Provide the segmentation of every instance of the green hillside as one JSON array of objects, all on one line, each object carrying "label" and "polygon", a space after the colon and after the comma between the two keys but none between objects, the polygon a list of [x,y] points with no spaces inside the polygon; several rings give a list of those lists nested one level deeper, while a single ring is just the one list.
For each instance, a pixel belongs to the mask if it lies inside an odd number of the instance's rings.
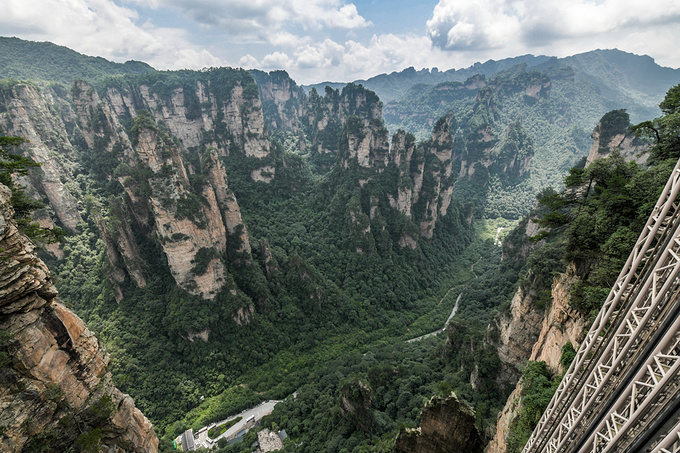
[{"label": "green hillside", "polygon": [[69,86],[73,80],[79,79],[93,81],[108,76],[126,74],[139,74],[154,71],[152,67],[145,63],[131,60],[121,64],[110,61],[100,57],[93,57],[84,55],[65,47],[48,42],[34,42],[12,37],[0,37],[0,78],[7,78],[19,80],[29,80],[41,84],[57,82]]}]

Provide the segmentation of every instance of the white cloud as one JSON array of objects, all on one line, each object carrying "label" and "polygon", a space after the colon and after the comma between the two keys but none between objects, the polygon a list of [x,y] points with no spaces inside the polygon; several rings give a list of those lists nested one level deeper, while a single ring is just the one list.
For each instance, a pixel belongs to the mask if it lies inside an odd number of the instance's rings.
[{"label": "white cloud", "polygon": [[277,69],[291,67],[292,61],[289,56],[282,52],[277,51],[267,55],[262,59],[261,66],[266,69]]},{"label": "white cloud", "polygon": [[[436,66],[443,69],[465,67],[475,62],[530,53],[564,56],[599,48],[614,48],[651,55],[662,65],[680,67],[677,43],[680,39],[680,0],[439,0],[423,34],[368,34],[365,29],[371,25],[352,2],[343,0],[168,0],[5,0],[0,26],[3,35],[41,41],[51,41],[89,55],[98,55],[116,61],[135,59],[144,61],[159,69],[201,68],[211,66],[238,64],[248,68],[285,69],[299,82],[346,81],[369,77],[384,72],[399,71],[411,65],[417,69]],[[197,27],[205,31],[199,34],[191,34]],[[163,27],[158,24],[178,24]]]},{"label": "white cloud", "polygon": [[223,65],[223,61],[214,56],[208,51],[190,44],[189,36],[183,29],[157,28],[149,24],[137,25],[138,15],[134,10],[119,6],[110,0],[35,0],[28,2],[21,0],[8,0],[7,4],[3,5],[3,14],[0,18],[0,28],[6,36],[16,35],[26,39],[42,41],[47,40],[70,48],[85,54],[99,56],[117,61],[132,59],[142,60],[160,69],[202,68],[208,66]]},{"label": "white cloud", "polygon": [[287,26],[298,26],[317,29],[324,27],[344,29],[353,29],[367,27],[371,23],[359,15],[355,5],[337,0],[280,0],[275,3],[269,0],[169,0],[165,2],[177,8],[185,15],[204,27],[221,29],[229,33],[242,35],[249,34],[253,36],[266,37],[272,30],[277,31]]},{"label": "white cloud", "polygon": [[461,2],[456,0],[440,0],[433,12],[433,16],[427,23],[428,34],[436,47],[448,50],[458,50],[487,49],[501,47],[510,38],[517,35],[519,31],[519,20],[516,16],[517,12],[507,0],[474,0]]},{"label": "white cloud", "polygon": [[239,60],[238,65],[243,68],[250,69],[257,68],[261,67],[261,66],[258,61],[255,57],[249,54],[248,54],[244,56]]},{"label": "white cloud", "polygon": [[445,66],[452,61],[451,54],[432,48],[429,38],[425,36],[385,34],[380,36],[374,35],[367,44],[350,40],[342,44],[329,39],[299,45],[286,54],[278,51],[263,58],[261,66],[270,69],[286,69],[298,83],[311,83],[325,80],[334,81],[347,81],[370,77],[381,73],[401,70],[408,66],[420,68],[431,66],[438,62]]},{"label": "white cloud", "polygon": [[[665,41],[664,35],[678,37],[680,28],[680,3],[676,0],[603,0],[597,2],[590,0],[467,0],[439,0],[427,25],[427,32],[434,46],[444,50],[461,52],[499,50],[496,55],[509,56],[544,49],[550,54],[555,54],[551,49],[562,48],[571,53],[602,47],[621,47],[625,50],[639,49],[644,53],[650,52],[643,50],[654,48],[656,41]],[[645,43],[633,42],[627,37],[644,31],[653,41]],[[623,43],[632,44],[634,47],[623,47]]]},{"label": "white cloud", "polygon": [[268,42],[274,46],[293,47],[303,44],[311,42],[313,40],[308,36],[301,36],[293,34],[288,32],[283,31],[279,32],[272,33],[268,35]]}]

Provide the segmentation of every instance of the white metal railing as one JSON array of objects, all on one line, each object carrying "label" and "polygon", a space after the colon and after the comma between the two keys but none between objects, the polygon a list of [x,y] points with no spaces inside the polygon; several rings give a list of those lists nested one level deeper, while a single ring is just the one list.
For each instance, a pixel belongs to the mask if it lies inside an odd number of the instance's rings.
[{"label": "white metal railing", "polygon": [[[679,270],[680,241],[675,233],[669,248],[662,251],[657,250],[668,238],[675,228],[678,205],[677,197],[680,190],[680,161],[678,161],[657,203],[596,319],[577,352],[575,358],[567,371],[556,392],[522,452],[557,452],[581,420],[585,411],[591,406],[598,392],[608,381],[615,366],[628,350],[632,339],[640,330],[662,297],[663,286],[673,280]],[[605,334],[615,327],[619,328],[614,336],[607,336],[611,343],[603,348],[602,342]],[[625,317],[619,317],[622,306],[631,305]],[[611,326],[611,322],[619,322],[617,326]],[[647,272],[652,265],[653,271]]]}]

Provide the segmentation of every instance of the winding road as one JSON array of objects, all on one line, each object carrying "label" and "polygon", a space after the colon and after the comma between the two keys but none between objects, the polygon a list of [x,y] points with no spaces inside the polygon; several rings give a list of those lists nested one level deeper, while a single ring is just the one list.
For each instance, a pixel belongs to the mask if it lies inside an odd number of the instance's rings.
[{"label": "winding road", "polygon": [[[428,337],[436,335],[445,331],[449,323],[458,310],[460,300],[463,293],[460,293],[457,298],[456,302],[452,311],[450,315],[444,324],[442,328],[430,333],[412,339],[406,341],[410,343],[421,340]],[[444,297],[451,291],[449,290]]]}]

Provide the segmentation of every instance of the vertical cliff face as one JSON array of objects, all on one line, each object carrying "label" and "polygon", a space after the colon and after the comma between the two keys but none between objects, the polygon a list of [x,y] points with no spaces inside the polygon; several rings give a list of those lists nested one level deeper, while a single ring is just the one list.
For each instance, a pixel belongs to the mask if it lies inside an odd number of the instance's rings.
[{"label": "vertical cliff face", "polygon": [[[466,136],[464,150],[461,157],[460,177],[469,180],[484,178],[481,182],[486,183],[489,177],[498,176],[505,185],[515,184],[527,176],[530,170],[530,166],[534,153],[534,146],[532,140],[519,121],[510,124],[501,134],[494,131],[493,123],[484,123],[470,130]],[[493,114],[487,111],[482,116],[487,120],[493,119]],[[479,110],[483,106],[478,106]]]},{"label": "vertical cliff face", "polygon": [[365,121],[355,115],[347,119],[340,145],[340,153],[338,159],[338,165],[346,169],[355,164],[362,168],[371,169],[381,171],[387,166],[389,159],[389,150],[388,131],[383,127],[382,122],[378,119],[373,119]]},{"label": "vertical cliff face", "polygon": [[604,115],[595,128],[592,134],[593,143],[586,161],[586,166],[600,158],[606,157],[615,151],[619,152],[624,159],[628,161],[634,161],[638,163],[644,163],[647,155],[643,155],[649,145],[635,135],[630,129],[630,122],[628,113],[624,110],[613,110]]},{"label": "vertical cliff face", "polygon": [[[577,350],[589,326],[589,322],[586,316],[572,307],[572,289],[590,274],[598,272],[598,268],[591,264],[587,268],[587,272],[582,265],[579,273],[576,264],[570,263],[565,270],[553,279],[550,294],[550,304],[547,309],[538,308],[535,302],[537,294],[532,294],[531,285],[526,288],[520,288],[512,302],[510,313],[501,316],[497,321],[501,333],[498,347],[500,359],[518,369],[527,361],[544,361],[552,376],[559,376],[565,371],[560,362],[565,344],[570,343]],[[606,157],[613,152],[617,152],[627,161],[634,160],[640,162],[647,145],[637,139],[631,134],[628,114],[622,110],[615,110],[604,115],[593,133],[593,144],[586,165],[590,165],[599,158]],[[525,385],[520,381],[510,397],[498,420],[496,435],[487,448],[487,453],[503,453],[507,451],[510,427],[522,408],[521,398]],[[524,238],[538,234],[536,225],[530,222],[526,224]],[[529,267],[525,280],[531,281],[533,269]],[[528,256],[528,251],[520,250],[523,255]]]},{"label": "vertical cliff face", "polygon": [[54,218],[44,211],[35,218],[50,227],[56,220],[70,232],[76,231],[78,223],[82,220],[74,196],[67,187],[64,176],[72,171],[76,164],[75,150],[68,137],[69,130],[73,130],[75,118],[68,104],[48,90],[41,90],[31,84],[15,83],[4,90],[0,90],[0,111],[5,112],[0,117],[0,129],[5,135],[22,136],[30,141],[24,147],[26,156],[41,164],[40,176],[26,182],[37,189],[46,200],[53,211]]},{"label": "vertical cliff face", "polygon": [[[354,182],[355,198],[349,204],[352,208],[350,214],[352,226],[356,233],[366,238],[373,225],[381,231],[385,230],[389,223],[388,219],[403,218],[397,241],[398,247],[416,249],[419,239],[433,239],[435,230],[449,213],[453,198],[453,189],[456,171],[455,146],[452,131],[455,127],[455,119],[443,116],[435,125],[430,139],[416,146],[414,135],[399,131],[393,136],[391,150],[388,141],[388,133],[380,117],[362,118],[358,116],[351,116],[346,119],[341,138],[337,164],[333,171],[334,177]],[[380,114],[379,110],[365,109],[371,115]],[[459,213],[457,207],[451,217],[456,217]],[[365,247],[359,246],[364,253]],[[382,241],[376,237],[375,241]]]},{"label": "vertical cliff face", "polygon": [[[571,308],[569,302],[571,289],[578,280],[574,266],[570,265],[565,272],[555,278],[551,290],[551,304],[549,309],[544,312],[536,308],[528,297],[519,290],[513,301],[508,323],[503,325],[499,355],[501,359],[516,366],[520,366],[527,361],[545,361],[553,375],[563,373],[560,362],[562,347],[569,341],[577,350],[588,327],[587,320],[578,312]],[[496,425],[496,434],[485,450],[486,453],[506,453],[510,425],[521,409],[522,382],[520,381],[508,399]],[[527,341],[519,341],[522,337]],[[527,332],[521,331],[528,327]]]},{"label": "vertical cliff face", "polygon": [[296,134],[300,133],[300,116],[305,114],[303,108],[306,98],[304,90],[296,84],[285,71],[274,71],[267,73],[257,70],[250,71],[257,83],[263,108],[265,122],[270,129],[288,130]]},{"label": "vertical cliff face", "polygon": [[[376,94],[360,85],[350,83],[340,91],[327,87],[322,97],[314,88],[308,95],[283,71],[273,71],[269,73],[250,71],[256,79],[263,105],[265,123],[273,130],[276,136],[282,138],[280,134],[293,134],[301,152],[309,154],[309,160],[315,170],[324,173],[330,170],[337,160],[343,129],[348,118],[356,116],[367,124],[374,118],[381,123],[375,126],[373,136],[362,135],[354,151],[362,151],[365,158],[367,150],[380,148],[374,144],[370,145],[362,139],[373,139],[384,140],[382,129],[382,104]],[[363,161],[363,166],[367,165],[369,161]]]},{"label": "vertical cliff face", "polygon": [[422,411],[420,425],[417,429],[401,429],[395,443],[395,450],[400,453],[438,453],[457,452],[482,453],[484,446],[483,439],[475,425],[475,418],[474,411],[460,402],[455,394],[445,398],[435,397],[429,401]]},{"label": "vertical cliff face", "polygon": [[[113,270],[111,280],[116,284],[117,298],[123,297],[119,285],[128,278],[141,288],[146,285],[146,278],[139,243],[154,238],[160,241],[169,268],[178,285],[193,294],[209,299],[223,289],[226,280],[223,260],[250,263],[251,254],[248,234],[235,195],[229,190],[225,161],[228,156],[239,155],[248,160],[251,179],[268,184],[275,176],[269,141],[264,132],[264,119],[256,85],[246,72],[228,69],[188,72],[180,77],[170,74],[153,74],[114,81],[96,90],[85,82],[75,82],[71,94],[37,88],[29,84],[16,83],[0,92],[0,126],[5,134],[27,137],[31,141],[22,147],[22,152],[43,165],[25,183],[33,195],[43,199],[49,207],[35,214],[35,218],[46,227],[58,224],[73,233],[83,218],[82,182],[76,183],[78,173],[91,172],[112,191],[125,194],[108,199],[109,209],[91,211],[101,232]],[[61,250],[49,248],[58,258]]]},{"label": "vertical cliff face", "polygon": [[150,423],[135,406],[131,398],[121,393],[113,384],[107,368],[109,356],[80,319],[59,301],[48,270],[42,261],[38,259],[30,241],[18,231],[12,217],[13,213],[9,202],[10,194],[8,189],[0,185],[0,258],[3,263],[0,279],[0,409],[0,424],[3,428],[0,438],[0,450],[10,452],[21,452],[25,447],[40,451],[44,448],[61,451],[74,447],[78,449],[91,448],[114,452],[140,452],[149,453],[157,451],[158,441]]},{"label": "vertical cliff face", "polygon": [[[75,116],[84,140],[85,154],[100,178],[120,185],[126,195],[110,202],[117,206],[115,231],[102,231],[110,261],[116,271],[112,279],[122,284],[126,272],[138,287],[145,286],[145,279],[138,243],[154,237],[159,240],[170,270],[177,284],[190,293],[210,299],[223,289],[226,281],[223,260],[250,262],[251,254],[249,239],[236,198],[229,188],[224,160],[231,154],[240,154],[253,161],[251,179],[266,183],[274,178],[275,169],[269,161],[269,141],[265,134],[261,106],[254,83],[246,73],[226,69],[203,73],[193,73],[183,79],[161,76],[153,83],[138,79],[111,85],[99,91],[83,82],[76,82],[72,91]],[[236,244],[229,249],[229,240]]]}]

